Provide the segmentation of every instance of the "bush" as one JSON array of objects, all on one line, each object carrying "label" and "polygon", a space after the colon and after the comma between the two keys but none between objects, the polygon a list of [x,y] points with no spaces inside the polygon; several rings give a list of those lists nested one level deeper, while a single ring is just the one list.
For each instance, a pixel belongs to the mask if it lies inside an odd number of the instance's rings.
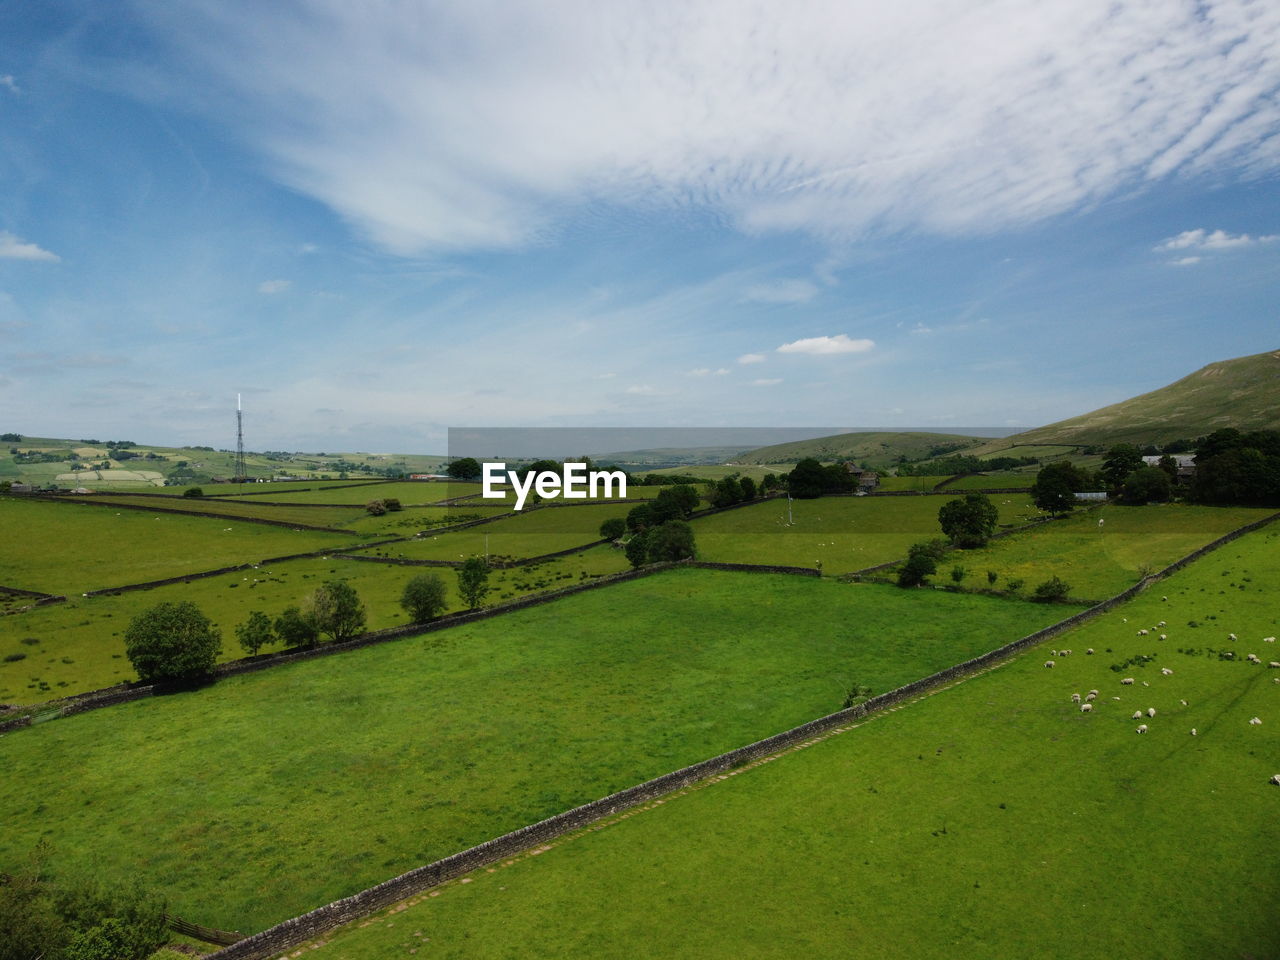
[{"label": "bush", "polygon": [[350,639],[360,633],[365,623],[365,611],[354,588],[340,579],[326,582],[314,591],[307,600],[307,606],[303,616],[314,628],[316,632],[328,635],[333,641],[338,642]]},{"label": "bush", "polygon": [[626,531],[626,522],[623,518],[617,517],[613,517],[604,521],[600,527],[599,532],[602,539],[611,540],[616,540],[623,536]]},{"label": "bush", "polygon": [[985,494],[975,492],[950,501],[940,508],[938,516],[941,529],[955,545],[963,549],[984,547],[995,531],[998,519],[998,510]]},{"label": "bush", "polygon": [[1006,581],[1006,591],[1010,594],[1015,594],[1020,590],[1024,583],[1023,579],[1017,578],[1011,578]]},{"label": "bush", "polygon": [[937,564],[945,554],[947,547],[946,542],[939,538],[910,545],[908,552],[908,559],[899,570],[897,584],[902,587],[911,587],[925,584],[929,576],[937,572]]},{"label": "bush", "polygon": [[1035,587],[1031,598],[1033,602],[1046,603],[1062,602],[1066,600],[1070,589],[1069,585],[1055,575],[1048,580]]},{"label": "bush", "polygon": [[640,531],[633,534],[625,546],[625,554],[633,568],[638,568],[647,562],[648,552],[648,532]]},{"label": "bush", "polygon": [[275,632],[281,641],[288,647],[309,647],[314,645],[318,637],[318,631],[313,623],[308,620],[297,606],[289,606],[275,621],[274,626]]},{"label": "bush", "polygon": [[490,571],[486,560],[478,556],[472,556],[466,560],[457,572],[459,593],[470,609],[475,610],[480,608],[490,589],[488,581]]},{"label": "bush", "polygon": [[208,675],[213,669],[221,649],[221,637],[211,621],[190,601],[161,603],[144,611],[132,619],[125,633],[126,654],[143,682],[174,680],[191,680]]},{"label": "bush", "polygon": [[956,583],[963,581],[966,575],[966,569],[962,566],[957,565],[952,568],[950,572],[951,580]]},{"label": "bush", "polygon": [[384,500],[378,499],[366,503],[365,508],[368,514],[372,516],[381,516],[387,514],[387,506]]},{"label": "bush", "polygon": [[272,642],[274,638],[274,633],[270,619],[263,613],[259,611],[253,611],[247,621],[237,626],[235,630],[238,642],[248,655],[253,656],[257,654],[262,647]]},{"label": "bush", "polygon": [[401,501],[397,498],[384,498],[382,502],[388,512],[398,512],[404,510]]},{"label": "bush", "polygon": [[691,526],[682,520],[672,520],[657,527],[647,535],[647,559],[649,563],[678,561],[694,557],[694,534]]},{"label": "bush", "polygon": [[182,495],[184,498],[200,498],[205,495],[201,487],[193,487],[186,490]]},{"label": "bush", "polygon": [[440,615],[447,605],[447,594],[445,585],[437,574],[421,574],[412,578],[406,583],[400,602],[413,623],[424,623]]},{"label": "bush", "polygon": [[993,570],[987,570],[986,576],[988,584],[993,587],[997,581],[999,576],[998,572]]}]

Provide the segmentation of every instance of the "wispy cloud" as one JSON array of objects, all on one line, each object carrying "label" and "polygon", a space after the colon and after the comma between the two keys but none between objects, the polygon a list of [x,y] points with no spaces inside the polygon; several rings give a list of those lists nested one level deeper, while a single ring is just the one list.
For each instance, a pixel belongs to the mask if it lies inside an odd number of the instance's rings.
[{"label": "wispy cloud", "polygon": [[0,85],[8,90],[15,95],[20,95],[22,91],[18,85],[14,76],[10,75],[4,75],[0,77]]},{"label": "wispy cloud", "polygon": [[852,339],[843,333],[835,336],[824,336],[801,339],[779,346],[776,352],[791,354],[830,355],[868,352],[875,347],[874,341],[869,339]]},{"label": "wispy cloud", "polygon": [[0,230],[0,259],[10,259],[53,262],[60,262],[61,258],[57,255],[33,243],[25,242],[10,232]]},{"label": "wispy cloud", "polygon": [[755,353],[747,353],[738,357],[737,362],[743,365],[756,364],[765,362],[766,358],[765,354]]},{"label": "wispy cloud", "polygon": [[281,293],[286,291],[291,287],[292,281],[285,279],[275,279],[261,282],[257,288],[258,292],[267,295],[272,295]]},{"label": "wispy cloud", "polygon": [[265,5],[230,0],[217,4],[152,4],[143,9],[175,66],[165,85],[181,79],[262,155],[277,180],[330,206],[380,246],[397,253],[523,245],[543,239],[585,206],[603,201],[637,209],[702,207],[751,233],[799,230],[826,238],[859,238],[876,231],[985,232],[1050,217],[1168,177],[1206,173],[1265,178],[1280,168],[1275,132],[1280,123],[1280,4],[1231,1],[1119,5],[1110,0],[1050,0],[959,5],[942,0],[875,7],[800,1],[787,7],[713,0],[677,5],[578,0],[559,4],[312,4]]},{"label": "wispy cloud", "polygon": [[716,368],[718,369],[704,368],[696,368],[688,371],[688,375],[694,377],[720,376],[727,375],[730,371],[726,368]]},{"label": "wispy cloud", "polygon": [[1198,256],[1186,256],[1169,261],[1170,265],[1177,266],[1189,266],[1201,262],[1202,258]]},{"label": "wispy cloud", "polygon": [[1280,239],[1280,235],[1264,235],[1253,237],[1248,234],[1232,235],[1220,229],[1211,232],[1201,228],[1183,232],[1173,237],[1168,238],[1152,249],[1158,252],[1167,252],[1179,250],[1224,250],[1274,242]]},{"label": "wispy cloud", "polygon": [[809,301],[819,292],[819,288],[812,282],[800,279],[787,279],[761,284],[755,284],[748,288],[743,297],[744,301],[767,303],[788,304],[805,303]]},{"label": "wispy cloud", "polygon": [[757,387],[768,387],[777,385],[783,382],[781,378],[762,378],[751,381],[751,385]]}]

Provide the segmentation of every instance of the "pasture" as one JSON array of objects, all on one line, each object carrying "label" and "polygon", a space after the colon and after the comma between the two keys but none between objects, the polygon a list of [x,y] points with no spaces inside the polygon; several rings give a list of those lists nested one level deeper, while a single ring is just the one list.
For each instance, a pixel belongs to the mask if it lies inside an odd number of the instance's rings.
[{"label": "pasture", "polygon": [[173,912],[216,926],[249,932],[551,813],[837,709],[851,683],[886,689],[1031,631],[1064,612],[1012,601],[781,576],[678,569],[459,628],[221,681],[198,691],[121,705],[0,736],[0,804],[7,826],[0,839],[0,864],[22,857],[43,836],[53,843],[53,865],[115,880],[138,875],[168,894]]},{"label": "pasture", "polygon": [[[1280,534],[1269,528],[1230,544],[1104,617],[1045,645],[1074,648],[1047,670],[1045,647],[812,746],[673,796],[634,815],[552,844],[548,850],[443,886],[436,895],[328,936],[321,955],[338,960],[371,960],[420,953],[443,958],[538,956],[597,958],[652,957],[875,956],[891,958],[1024,957],[1071,960],[1084,954],[1172,959],[1280,956],[1274,904],[1280,895],[1280,789],[1267,783],[1280,769],[1280,672],[1244,662],[1246,652],[1275,660],[1276,606],[1268,587],[1280,578]],[[1098,688],[1094,712],[1084,715],[1070,696]],[[1164,620],[1169,640],[1136,635]],[[1131,719],[1153,706],[1155,717]]]},{"label": "pasture", "polygon": [[947,491],[966,492],[1018,487],[1029,488],[1035,481],[1038,470],[1034,468],[1028,468],[1022,471],[1001,471],[963,476],[948,484],[943,489]]},{"label": "pasture", "polygon": [[[711,561],[793,565],[812,567],[820,560],[825,575],[845,573],[903,557],[911,543],[941,535],[936,515],[948,498],[932,497],[828,497],[790,502],[792,523],[787,525],[788,501],[781,497],[693,521],[700,558]],[[994,497],[1002,524],[1024,523],[1041,515],[1023,494]]]}]

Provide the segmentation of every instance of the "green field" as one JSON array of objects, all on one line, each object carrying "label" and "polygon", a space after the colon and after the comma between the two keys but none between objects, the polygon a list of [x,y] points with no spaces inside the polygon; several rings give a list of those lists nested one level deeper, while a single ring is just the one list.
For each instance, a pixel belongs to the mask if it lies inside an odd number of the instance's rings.
[{"label": "green field", "polygon": [[[1280,819],[1275,816],[1278,788],[1267,784],[1280,752],[1277,671],[1205,654],[1222,647],[1272,660],[1277,608],[1268,587],[1280,578],[1280,533],[1252,534],[1201,561],[1123,607],[1055,642],[1075,651],[1046,671],[1044,649],[812,746],[672,798],[623,819],[446,886],[411,906],[344,929],[320,953],[334,960],[371,960],[414,953],[446,958],[553,957],[724,957],[887,958],[1022,957],[1068,960],[1084,955],[1173,959],[1280,956],[1280,933],[1272,908],[1280,894]],[[1135,636],[1134,624],[1150,626],[1167,619],[1169,641]],[[1099,688],[1094,713],[1083,715],[1069,697]],[[1156,657],[1149,665],[1112,667],[1138,655]],[[1130,715],[1151,705],[1158,715],[1140,722]]]},{"label": "green field", "polygon": [[[399,499],[404,506],[437,503],[442,500],[482,492],[479,484],[433,481],[402,481],[349,486],[345,483],[328,486],[304,483],[288,485],[282,484],[270,484],[271,492],[251,499],[280,503],[350,504],[362,506],[372,500],[391,497]],[[250,485],[249,492],[269,485]]]},{"label": "green field", "polygon": [[[934,582],[950,583],[949,570],[958,564],[968,571],[962,587],[987,588],[986,571],[997,571],[997,590],[1013,578],[1024,580],[1024,592],[1055,575],[1070,584],[1072,597],[1100,600],[1115,594],[1137,582],[1144,573],[1159,570],[1205,543],[1276,511],[1258,508],[1197,506],[1178,504],[1152,505],[1139,507],[1110,504],[1077,511],[1042,528],[994,540],[986,548],[951,552],[940,565]],[[883,575],[894,576],[892,569]]]},{"label": "green field", "polygon": [[113,511],[102,507],[0,497],[0,529],[4,530],[5,548],[0,553],[0,585],[72,596],[85,591],[176,576],[271,557],[352,544],[356,538],[345,535],[311,531],[297,531],[271,526],[129,510]]},{"label": "green field", "polygon": [[222,517],[234,517],[252,519],[266,519],[303,526],[337,527],[368,515],[362,506],[338,507],[320,507],[290,506],[267,502],[245,502],[220,499],[155,497],[140,494],[135,496],[123,495],[97,498],[87,497],[80,498],[64,497],[67,501],[99,507],[104,510],[137,506],[196,514],[212,514]]},{"label": "green field", "polygon": [[854,681],[881,691],[1021,635],[1061,615],[1062,610],[982,597],[901,591],[796,577],[735,574],[685,569],[633,581],[473,625],[230,679],[200,691],[128,704],[55,721],[0,737],[2,834],[0,862],[15,862],[43,836],[54,843],[54,864],[106,879],[136,876],[168,894],[173,912],[218,927],[251,931],[547,815],[831,711]]},{"label": "green field", "polygon": [[[813,567],[820,559],[825,575],[845,573],[903,557],[911,543],[941,535],[936,517],[946,497],[830,497],[790,502],[792,524],[787,526],[788,500],[778,498],[693,521],[700,559],[713,561],[792,565]],[[995,498],[1003,525],[1025,522],[1040,515],[1024,495],[1008,495]]]},{"label": "green field", "polygon": [[914,491],[924,493],[930,492],[940,482],[946,479],[948,475],[922,476],[900,476],[880,475],[876,491],[883,492]]},{"label": "green field", "polygon": [[1027,468],[1021,471],[1004,471],[964,476],[946,485],[944,491],[978,491],[1005,488],[1029,488],[1035,481],[1038,468]]}]

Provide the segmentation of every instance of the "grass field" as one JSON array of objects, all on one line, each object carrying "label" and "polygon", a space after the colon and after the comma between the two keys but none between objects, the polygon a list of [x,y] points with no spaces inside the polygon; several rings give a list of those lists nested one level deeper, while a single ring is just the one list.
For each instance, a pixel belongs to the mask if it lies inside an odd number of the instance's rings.
[{"label": "grass field", "polygon": [[924,476],[897,476],[881,475],[876,490],[885,492],[914,491],[927,493],[950,475]]},{"label": "grass field", "polygon": [[[788,502],[783,497],[693,521],[700,559],[725,562],[768,563],[813,567],[820,559],[825,575],[844,573],[904,557],[911,543],[941,535],[936,516],[947,499],[940,497],[833,497],[791,501],[792,526],[786,526]],[[1040,515],[1023,494],[995,497],[1001,523],[1016,524]]]},{"label": "grass field", "polygon": [[[331,487],[312,483],[272,484],[270,494],[254,495],[252,499],[281,503],[349,504],[362,506],[371,500],[392,497],[400,499],[404,506],[430,504],[454,497],[480,492],[480,485],[437,481],[405,481],[348,486],[345,482]],[[247,491],[252,492],[263,485],[251,485]]]},{"label": "grass field", "polygon": [[997,590],[1013,578],[1024,580],[1024,593],[1055,574],[1070,585],[1073,598],[1101,600],[1134,584],[1146,571],[1155,572],[1209,541],[1276,511],[1241,507],[1209,507],[1174,504],[1137,507],[1111,504],[1078,511],[1038,529],[992,541],[986,548],[951,552],[940,564],[935,583],[951,582],[948,574],[954,565],[963,566],[968,572],[962,586],[987,588],[986,571],[997,571]]},{"label": "grass field", "polygon": [[136,506],[197,514],[208,514],[255,519],[265,519],[308,526],[338,527],[368,515],[362,506],[338,507],[296,507],[268,502],[258,502],[256,498],[251,502],[229,501],[224,499],[149,497],[145,495],[106,497],[62,498],[79,504],[88,501],[89,506],[98,506],[105,511],[112,507],[131,507]]},{"label": "grass field", "polygon": [[[552,846],[538,855],[449,884],[418,904],[342,930],[319,954],[333,960],[372,960],[413,954],[447,958],[553,957],[598,958],[882,957],[915,960],[961,957],[1159,957],[1163,960],[1280,956],[1280,931],[1272,909],[1280,893],[1280,820],[1275,814],[1279,789],[1266,783],[1280,754],[1280,689],[1271,670],[1204,654],[1223,647],[1275,658],[1262,636],[1276,634],[1276,604],[1267,587],[1280,579],[1280,533],[1255,533],[1200,561],[1126,606],[1056,642],[1076,651],[1047,671],[1042,650],[834,737]],[[1102,694],[1086,716],[1068,698],[1096,686]],[[1169,641],[1135,635],[1134,625],[1150,626],[1167,619]],[[1141,737],[1130,714],[1151,705],[1158,711]],[[1111,669],[1134,656],[1154,656],[1151,664]]]},{"label": "grass field", "polygon": [[1028,488],[1036,481],[1037,468],[1028,468],[1022,471],[1004,471],[964,476],[946,486],[944,490],[958,492],[976,490],[984,490],[1019,487]]},{"label": "grass field", "polygon": [[[131,617],[162,601],[193,601],[219,628],[223,639],[221,661],[244,657],[233,630],[256,609],[275,619],[287,606],[300,605],[306,595],[327,579],[342,579],[355,588],[367,612],[366,628],[373,630],[402,625],[409,622],[399,603],[406,581],[420,573],[437,574],[448,588],[448,612],[467,608],[457,592],[457,575],[450,569],[422,569],[329,557],[305,559],[140,591],[86,598],[75,596],[67,602],[0,618],[0,703],[33,703],[137,679],[124,653],[123,634]],[[621,551],[600,546],[582,553],[511,570],[493,570],[490,579],[489,606],[530,594],[558,589],[592,577],[630,569]],[[282,649],[271,644],[264,653]],[[390,548],[370,552],[385,555]],[[5,659],[20,654],[21,660]]]},{"label": "grass field", "polygon": [[51,722],[0,738],[1,863],[14,862],[44,836],[54,844],[54,865],[93,873],[108,882],[135,875],[167,893],[173,912],[208,924],[248,932],[562,809],[771,733],[838,707],[852,681],[884,690],[1027,632],[1064,612],[1012,601],[847,585],[817,579],[677,570],[461,628],[227,680],[200,691],[133,703]]},{"label": "grass field", "polygon": [[237,563],[336,546],[350,546],[355,538],[339,534],[292,530],[263,525],[127,510],[116,512],[102,507],[0,497],[0,529],[4,529],[5,549],[0,552],[0,585],[70,595],[90,590],[181,575]]}]

